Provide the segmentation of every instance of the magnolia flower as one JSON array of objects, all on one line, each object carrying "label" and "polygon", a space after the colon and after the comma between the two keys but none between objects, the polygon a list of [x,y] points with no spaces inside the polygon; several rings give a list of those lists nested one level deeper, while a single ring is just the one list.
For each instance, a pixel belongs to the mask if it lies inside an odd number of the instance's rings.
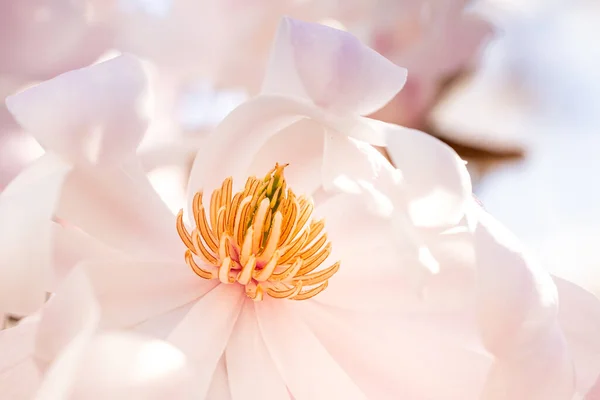
[{"label": "magnolia flower", "polygon": [[[578,309],[599,310],[598,301],[569,286],[560,288],[565,301],[558,310],[558,291],[551,278],[528,259],[513,238],[473,201],[466,167],[451,149],[423,133],[363,118],[393,98],[405,81],[405,72],[347,34],[330,28],[286,19],[281,25],[261,95],[241,105],[228,115],[199,151],[191,173],[187,205],[178,216],[170,214],[150,189],[146,177],[119,163],[116,172],[107,165],[71,164],[70,169],[86,179],[69,186],[59,181],[29,182],[27,170],[12,190],[13,196],[29,189],[28,204],[33,210],[44,200],[64,224],[47,236],[36,237],[40,246],[52,246],[61,257],[54,269],[77,265],[72,274],[85,273],[101,311],[100,329],[126,329],[169,341],[199,367],[194,379],[199,398],[297,398],[404,398],[568,400],[578,390],[585,393],[599,374],[597,337],[600,316],[580,320]],[[48,100],[64,85],[95,77],[99,68],[111,66],[118,79],[129,66],[123,60],[92,67],[41,85],[9,99],[9,107],[21,123],[35,128],[39,112],[59,119],[69,138],[89,135],[91,116],[101,125],[123,114],[107,106],[98,114],[76,114],[63,103]],[[15,206],[17,223],[11,223],[14,247],[30,232],[48,231],[48,215],[31,215]],[[17,296],[26,294],[27,282],[38,278],[27,259],[22,261]],[[368,143],[388,146],[396,169]],[[66,304],[79,304],[79,293],[61,293]],[[46,318],[60,327],[63,313],[56,312]],[[75,146],[71,158],[86,160]],[[52,267],[51,256],[40,259]]]},{"label": "magnolia flower", "polygon": [[[58,294],[47,303],[38,315],[26,318],[17,326],[0,332],[0,350],[3,356],[0,362],[0,391],[5,398],[16,399],[133,399],[157,399],[166,398],[189,399],[195,398],[194,372],[181,351],[160,340],[122,332],[99,332],[100,310],[93,297],[89,283],[83,274],[75,272],[64,282]],[[69,302],[74,295],[78,302]]]}]

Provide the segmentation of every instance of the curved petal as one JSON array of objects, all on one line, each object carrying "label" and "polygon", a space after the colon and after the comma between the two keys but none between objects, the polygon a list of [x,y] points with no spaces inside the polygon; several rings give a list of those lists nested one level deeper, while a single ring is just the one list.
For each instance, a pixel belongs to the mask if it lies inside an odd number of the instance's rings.
[{"label": "curved petal", "polygon": [[77,70],[71,71],[10,97],[6,101],[8,108],[20,125],[37,139],[45,149],[54,151],[72,163],[113,164],[134,153],[148,124],[147,107],[147,80],[141,62],[131,55],[123,55],[107,61]]},{"label": "curved petal", "polygon": [[307,98],[317,105],[335,113],[342,114],[367,115],[384,106],[400,91],[406,81],[407,75],[406,69],[399,67],[362,43],[349,33],[319,24],[304,22],[284,17],[279,28],[265,80],[262,89],[263,93],[272,93]]},{"label": "curved petal", "polygon": [[277,400],[289,398],[288,390],[282,378],[279,374],[269,354],[259,330],[254,304],[250,301],[246,300],[226,349],[226,360],[231,392],[233,400],[243,400],[250,397],[266,400]]},{"label": "curved petal", "polygon": [[418,131],[376,121],[372,121],[379,129],[386,132],[387,138],[387,149],[393,163],[402,173],[406,182],[406,188],[409,211],[412,221],[419,226],[450,226],[456,223],[463,217],[467,202],[470,201],[472,189],[470,179],[464,163],[452,149],[437,139]]},{"label": "curved petal", "polygon": [[415,311],[404,314],[390,313],[381,314],[345,312],[311,303],[293,307],[299,314],[332,357],[364,392],[369,399],[478,399],[486,380],[493,358],[484,348],[478,337],[478,333],[472,317],[467,314],[426,314]]},{"label": "curved petal", "polygon": [[[479,223],[475,231],[475,250],[477,266],[479,295],[477,301],[479,320],[484,342],[498,360],[490,379],[488,397],[492,399],[526,398],[531,399],[562,399],[565,393],[574,393],[574,376],[565,341],[557,327],[557,291],[549,275],[534,265],[524,254],[511,234],[478,206],[474,206],[473,211],[478,217]],[[554,393],[560,397],[546,397]]]},{"label": "curved petal", "polygon": [[0,330],[0,352],[3,356],[0,360],[0,374],[4,374],[8,370],[12,368],[26,359],[31,358],[34,352],[35,343],[35,339],[39,323],[39,318],[30,318],[25,319],[15,326],[7,329]]},{"label": "curved petal", "polygon": [[[339,117],[325,111],[305,101],[288,97],[271,95],[261,95],[242,104],[230,113],[207,139],[197,153],[190,175],[188,187],[188,202],[192,199],[194,194],[200,190],[210,193],[221,184],[224,179],[231,176],[234,182],[243,185],[248,174],[248,170],[261,150],[276,134],[289,127],[293,124],[304,118],[313,120],[324,128],[332,131],[377,145],[385,145],[385,132],[374,128],[364,117]],[[286,152],[291,152],[293,147],[286,148]],[[278,146],[278,151],[283,151],[283,147]],[[312,142],[313,133],[309,134]],[[277,138],[272,143],[277,143]]]},{"label": "curved petal", "polygon": [[557,277],[553,277],[559,295],[558,319],[561,329],[565,336],[569,350],[574,362],[577,381],[577,391],[581,393],[587,393],[600,376],[600,302],[598,298],[577,285]]},{"label": "curved petal", "polygon": [[23,320],[17,325],[8,329],[0,330],[0,353],[2,356],[0,359],[0,392],[4,398],[19,400],[28,400],[32,398],[42,379],[43,372],[33,356],[34,355],[35,337],[40,319],[36,316],[27,318]]},{"label": "curved petal", "polygon": [[169,335],[168,340],[179,348],[193,361],[201,365],[196,381],[199,392],[204,397],[209,390],[215,369],[224,353],[231,334],[233,330],[242,307],[244,296],[242,286],[220,284],[198,301],[195,305]]},{"label": "curved petal", "polygon": [[92,400],[109,399],[122,400],[135,398],[140,399],[161,398],[192,399],[198,398],[193,371],[184,354],[173,346],[165,342],[128,333],[106,333],[92,338],[80,348],[74,349],[75,343],[57,359],[49,371],[36,398],[40,400],[63,398],[68,399],[88,399]]},{"label": "curved petal", "polygon": [[126,258],[126,255],[108,246],[79,229],[72,226],[64,226],[55,222],[52,226],[52,233],[54,252],[54,259],[53,278],[46,290],[50,292],[55,292],[57,287],[73,268],[77,264],[85,259],[98,260],[116,260]]},{"label": "curved petal", "polygon": [[230,387],[230,381],[224,355],[223,355],[217,366],[213,375],[211,384],[208,392],[205,399],[214,399],[231,400],[232,398]]},{"label": "curved petal", "polygon": [[321,168],[325,129],[314,120],[303,118],[283,129],[267,141],[256,155],[252,164],[248,171],[249,176],[254,175],[260,177],[264,176],[276,163],[289,165],[285,170],[285,175],[288,186],[293,189],[295,193],[309,195],[316,191],[321,185]]},{"label": "curved petal", "polygon": [[175,257],[182,257],[184,247],[177,234],[175,225],[176,219],[159,197],[152,187],[141,167],[134,162],[119,167],[98,169],[81,167],[74,170],[65,183],[59,206],[55,213],[58,217],[79,228],[91,236],[118,250],[146,258],[152,257],[159,260],[171,260]]},{"label": "curved petal", "polygon": [[61,188],[70,171],[70,167],[52,154],[47,154],[39,159],[13,181],[0,196],[0,277],[0,310],[22,314],[28,314],[37,310],[44,302],[53,259],[51,244],[52,224],[51,220],[61,192]]},{"label": "curved petal", "polygon": [[79,336],[90,336],[98,327],[100,319],[100,309],[87,276],[80,270],[74,270],[65,280],[55,295],[50,298],[43,308],[36,337],[35,350],[35,355],[38,360],[47,363],[51,362],[74,340]]},{"label": "curved petal", "polygon": [[287,303],[280,300],[266,299],[256,305],[256,310],[259,327],[266,345],[276,366],[287,385],[293,398],[297,400],[326,399],[338,398],[343,399],[367,399],[365,395],[335,360],[306,324],[299,317]]},{"label": "curved petal", "polygon": [[[366,209],[360,196],[351,194],[340,194],[318,204],[315,210],[315,219],[325,218],[325,229],[332,246],[332,252],[322,265],[326,267],[340,260],[340,269],[329,281],[329,287],[316,297],[314,301],[344,309],[371,313],[384,312],[419,312],[436,313],[459,309],[469,302],[473,296],[475,275],[472,236],[469,232],[430,232],[416,231],[410,226],[399,229],[388,219],[374,216]],[[425,250],[436,264],[437,269],[434,274],[426,270]]]},{"label": "curved petal", "polygon": [[96,298],[102,309],[102,323],[104,327],[124,328],[129,327],[165,313],[202,297],[214,287],[216,282],[206,281],[198,277],[182,262],[163,262],[123,261],[114,260],[110,261],[86,261],[77,268],[82,268],[89,278],[94,290]]}]

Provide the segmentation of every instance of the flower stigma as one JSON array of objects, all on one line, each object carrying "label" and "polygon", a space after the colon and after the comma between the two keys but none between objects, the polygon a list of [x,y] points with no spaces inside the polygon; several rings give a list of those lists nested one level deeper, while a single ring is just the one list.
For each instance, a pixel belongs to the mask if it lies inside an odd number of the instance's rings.
[{"label": "flower stigma", "polygon": [[[184,227],[182,209],[177,216],[177,232],[187,248],[185,255],[186,262],[197,275],[205,279],[216,279],[225,284],[239,283],[244,286],[246,295],[256,301],[262,300],[265,293],[274,298],[298,300],[305,300],[313,297],[327,288],[329,279],[340,269],[339,261],[326,268],[318,269],[330,255],[332,246],[327,237],[324,221],[311,219],[314,207],[312,200],[304,196],[297,196],[287,185],[283,172],[286,165],[277,165],[263,178],[249,177],[241,191],[232,195],[232,177],[225,179],[220,188],[214,191],[211,196],[209,210],[204,210],[202,190],[193,197],[192,211],[196,227],[190,232]],[[198,264],[196,257],[204,262]]]}]

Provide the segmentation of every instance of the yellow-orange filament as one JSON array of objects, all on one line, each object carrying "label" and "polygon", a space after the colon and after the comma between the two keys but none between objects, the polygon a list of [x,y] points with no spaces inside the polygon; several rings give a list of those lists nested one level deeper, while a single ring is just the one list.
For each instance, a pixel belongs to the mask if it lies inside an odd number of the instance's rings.
[{"label": "yellow-orange filament", "polygon": [[304,300],[315,296],[327,288],[329,279],[338,271],[341,263],[337,262],[326,268],[319,268],[331,253],[331,245],[324,230],[324,221],[312,221],[313,205],[310,199],[303,196],[297,196],[288,188],[283,173],[285,166],[276,165],[263,179],[250,176],[241,192],[232,194],[232,178],[227,178],[220,187],[211,194],[208,214],[204,207],[202,191],[195,194],[192,205],[193,219],[196,226],[191,232],[185,228],[182,209],[177,216],[177,231],[186,247],[185,261],[197,275],[205,279],[216,279],[225,284],[239,283],[244,286],[247,296],[256,301],[262,300],[265,293],[274,298]]}]

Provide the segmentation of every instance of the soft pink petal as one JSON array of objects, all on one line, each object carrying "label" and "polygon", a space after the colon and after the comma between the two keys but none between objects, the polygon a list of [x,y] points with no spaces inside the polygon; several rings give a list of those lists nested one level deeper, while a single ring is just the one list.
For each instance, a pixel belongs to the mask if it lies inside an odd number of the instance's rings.
[{"label": "soft pink petal", "polygon": [[205,399],[216,399],[231,400],[232,398],[230,387],[230,380],[227,367],[225,360],[225,356],[223,355],[217,366],[213,375],[212,381],[208,392]]},{"label": "soft pink petal", "polygon": [[456,224],[463,216],[466,205],[471,197],[471,185],[469,176],[464,163],[452,149],[437,139],[418,131],[380,122],[373,122],[387,133],[387,150],[394,164],[401,172],[406,182],[408,207],[411,218],[416,225],[423,226],[446,226]]},{"label": "soft pink petal", "polygon": [[13,181],[2,193],[0,197],[0,275],[0,310],[23,314],[33,313],[43,304],[53,256],[51,245],[51,219],[60,194],[62,184],[69,173],[70,167],[51,154],[42,157]]},{"label": "soft pink petal", "polygon": [[204,394],[208,392],[216,366],[223,355],[228,341],[233,330],[242,307],[242,300],[244,299],[243,288],[238,285],[228,285],[220,284],[200,299],[168,337],[168,341],[180,348],[191,360],[200,366],[196,382],[200,393]]},{"label": "soft pink petal", "polygon": [[64,278],[76,264],[85,259],[104,260],[113,260],[121,258],[126,258],[126,255],[106,245],[80,229],[73,226],[64,226],[55,222],[52,226],[52,233],[54,252],[54,259],[53,278],[47,289],[50,292],[55,292],[57,287]]},{"label": "soft pink petal", "polygon": [[567,393],[574,393],[574,376],[565,341],[557,325],[557,291],[549,275],[533,264],[520,248],[514,237],[488,214],[474,206],[473,211],[478,216],[479,222],[475,232],[475,245],[479,295],[477,301],[479,320],[484,341],[487,347],[498,359],[488,385],[490,399],[512,399],[516,398],[539,399],[561,399]]},{"label": "soft pink petal", "polygon": [[316,191],[321,185],[321,169],[324,135],[325,131],[322,125],[311,119],[300,119],[274,136],[260,149],[248,171],[248,175],[263,176],[272,169],[276,162],[289,165],[285,170],[285,175],[288,186],[293,189],[295,193],[309,195]]},{"label": "soft pink petal", "polygon": [[[327,112],[305,101],[288,97],[269,95],[261,95],[242,104],[230,113],[207,139],[197,153],[190,175],[188,187],[188,202],[192,199],[194,194],[201,189],[206,193],[210,193],[222,184],[223,180],[229,176],[233,177],[234,185],[243,186],[250,170],[263,146],[279,152],[285,157],[293,154],[295,140],[286,147],[280,138],[274,138],[280,132],[290,134],[300,127],[310,127],[311,132],[303,135],[309,137],[312,142],[317,135],[311,130],[324,128],[333,132],[378,145],[385,145],[385,132],[379,129],[375,129],[368,119],[360,117],[340,117]],[[304,162],[313,158],[312,148],[310,153],[293,155],[292,161],[300,159]],[[299,125],[289,126],[306,117],[323,127],[318,127],[314,123],[303,122]]]},{"label": "soft pink petal", "polygon": [[39,317],[31,317],[25,319],[15,326],[11,328],[0,330],[0,353],[2,356],[0,359],[0,384],[4,390],[6,383],[5,374],[9,371],[33,356],[35,344],[35,339],[39,322]]},{"label": "soft pink petal", "polygon": [[[332,254],[322,265],[326,267],[340,260],[340,269],[329,281],[329,287],[315,298],[316,302],[344,309],[371,312],[401,310],[408,312],[444,312],[462,307],[472,299],[474,287],[474,264],[471,235],[463,232],[432,232],[416,230],[409,226],[398,231],[389,219],[375,217],[366,209],[360,196],[349,194],[340,194],[318,204],[315,210],[315,218],[325,218],[325,230],[332,245]],[[426,249],[438,268],[436,274],[426,273],[422,254]]]},{"label": "soft pink petal", "polygon": [[6,102],[9,109],[21,126],[36,138],[45,149],[54,151],[74,163],[113,164],[134,153],[147,126],[147,79],[140,62],[132,56],[124,55],[99,64],[66,73],[8,98]]},{"label": "soft pink petal", "polygon": [[100,309],[95,297],[89,280],[82,270],[74,270],[65,280],[59,289],[45,305],[42,312],[35,343],[35,355],[38,360],[49,363],[53,361],[69,344],[73,340],[80,335],[88,336],[97,329],[100,321]]},{"label": "soft pink petal", "polygon": [[367,206],[374,215],[389,217],[394,210],[394,204],[395,192],[401,190],[402,176],[385,158],[380,152],[366,143],[335,133],[326,134],[323,156],[322,174],[323,186],[326,191],[332,191],[336,190],[348,193],[362,194],[367,202]]},{"label": "soft pink petal", "polygon": [[32,399],[42,379],[42,373],[33,359],[27,359],[14,366],[9,370],[3,373],[0,373],[0,390],[4,398],[14,400],[28,400]]},{"label": "soft pink petal", "polygon": [[146,320],[177,308],[203,296],[213,288],[216,283],[206,281],[194,274],[184,261],[167,263],[163,262],[119,261],[106,261],[86,262],[80,265],[89,277],[98,301],[102,308],[103,326],[120,328],[133,326]]},{"label": "soft pink petal", "polygon": [[345,399],[367,399],[365,395],[351,378],[335,360],[306,324],[293,312],[293,308],[280,300],[267,299],[256,305],[256,310],[259,327],[266,345],[276,366],[287,385],[293,398],[297,400],[328,399],[336,398]]},{"label": "soft pink petal", "polygon": [[484,384],[493,359],[485,350],[478,337],[478,332],[472,318],[467,313],[447,314],[442,313],[436,314],[421,313],[417,310],[404,313],[354,313],[307,303],[293,306],[329,353],[363,391],[369,399],[478,399]]},{"label": "soft pink petal", "polygon": [[600,301],[597,297],[574,284],[558,277],[553,277],[558,290],[559,301],[558,306],[558,319],[560,327],[565,336],[571,357],[573,358],[577,380],[577,391],[585,394],[600,376]]},{"label": "soft pink petal", "polygon": [[575,392],[575,384],[573,380],[573,367],[568,353],[564,350],[566,346],[559,327],[555,326],[544,335],[539,337],[534,341],[512,351],[502,353],[494,364],[489,376],[487,384],[481,399],[486,400],[510,400],[515,399],[548,400],[571,400]]},{"label": "soft pink petal", "polygon": [[[51,368],[36,400],[49,400],[58,398],[95,400],[108,399],[122,400],[137,399],[157,400],[164,399],[196,399],[198,395],[194,372],[183,353],[168,343],[157,340],[124,333],[107,333],[92,338],[79,352],[77,359],[77,369],[72,369],[73,365],[68,365],[68,354],[64,354]],[[56,381],[66,376],[72,380],[71,388],[56,386]]]},{"label": "soft pink petal", "polygon": [[349,33],[322,25],[285,18],[281,22],[263,87],[262,92],[295,96],[309,99],[319,106],[339,114],[367,115],[379,109],[392,99],[400,90],[406,81],[407,71],[403,68],[397,66],[362,43]]},{"label": "soft pink petal", "polygon": [[232,399],[241,400],[251,397],[266,400],[274,400],[289,399],[288,391],[284,381],[276,368],[266,347],[259,329],[254,305],[250,300],[246,300],[239,318],[230,338],[226,351],[227,370],[231,389]]},{"label": "soft pink petal", "polygon": [[60,218],[84,231],[88,234],[110,246],[130,254],[162,260],[183,257],[183,245],[177,234],[175,224],[176,218],[157,195],[140,166],[135,161],[122,166],[101,169],[77,168],[65,183],[59,207],[55,214]]}]

